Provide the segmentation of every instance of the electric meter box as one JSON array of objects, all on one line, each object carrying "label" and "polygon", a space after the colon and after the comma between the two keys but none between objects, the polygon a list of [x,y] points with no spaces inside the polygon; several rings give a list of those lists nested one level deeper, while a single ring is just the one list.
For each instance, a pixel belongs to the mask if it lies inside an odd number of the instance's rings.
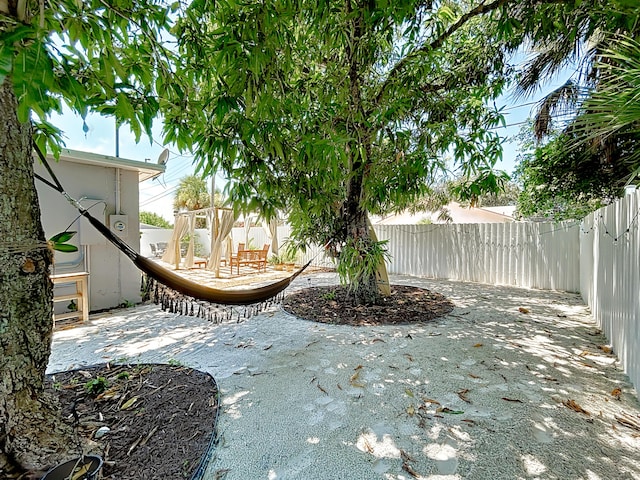
[{"label": "electric meter box", "polygon": [[129,229],[129,224],[128,215],[109,215],[109,222],[111,231],[115,233],[122,238],[127,238]]}]

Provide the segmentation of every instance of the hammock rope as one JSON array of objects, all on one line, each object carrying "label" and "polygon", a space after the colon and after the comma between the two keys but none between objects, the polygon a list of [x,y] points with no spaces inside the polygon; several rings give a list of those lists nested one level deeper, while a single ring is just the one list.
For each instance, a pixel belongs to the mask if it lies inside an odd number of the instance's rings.
[{"label": "hammock rope", "polygon": [[[230,319],[237,315],[238,321],[256,314],[275,303],[279,303],[284,297],[284,291],[298,275],[302,273],[310,264],[312,259],[290,276],[276,282],[263,286],[249,289],[227,290],[210,287],[184,278],[138,253],[105,225],[93,216],[76,200],[67,193],[53,171],[39,147],[35,144],[35,150],[53,181],[52,182],[35,173],[36,178],[59,193],[108,240],[131,260],[144,274],[142,282],[143,299],[152,299],[156,304],[160,304],[163,310],[184,315],[195,315],[216,322]],[[243,313],[230,307],[234,306],[245,307]],[[197,311],[193,305],[198,304]]]}]

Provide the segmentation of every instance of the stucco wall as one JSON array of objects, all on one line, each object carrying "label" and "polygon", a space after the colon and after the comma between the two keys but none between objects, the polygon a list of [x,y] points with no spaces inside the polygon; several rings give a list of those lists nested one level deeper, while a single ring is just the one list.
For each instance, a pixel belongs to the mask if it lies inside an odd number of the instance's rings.
[{"label": "stucco wall", "polygon": [[[140,273],[130,260],[103,238],[85,219],[78,219],[78,212],[60,194],[36,180],[42,215],[42,221],[47,238],[66,229],[79,231],[71,242],[79,247],[79,253],[55,253],[54,274],[82,271],[89,271],[90,311],[114,307],[126,301],[135,303],[140,301]],[[80,164],[61,160],[52,164],[52,168],[71,197],[79,200],[97,218],[108,224],[110,215],[117,213],[128,215],[127,233],[123,238],[134,250],[139,251],[139,228],[138,171]],[[120,182],[120,211],[116,213],[116,189],[118,177]],[[36,162],[35,171],[45,178],[49,178],[43,166]],[[56,305],[57,311],[65,305]]]}]

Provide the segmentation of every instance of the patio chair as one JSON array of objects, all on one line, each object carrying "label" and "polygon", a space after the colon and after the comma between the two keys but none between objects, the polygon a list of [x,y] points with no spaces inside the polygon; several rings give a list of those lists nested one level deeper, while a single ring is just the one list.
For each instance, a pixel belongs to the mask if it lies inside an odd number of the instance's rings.
[{"label": "patio chair", "polygon": [[168,244],[167,242],[159,242],[155,244],[158,252],[158,256],[160,256],[164,254],[167,248]]},{"label": "patio chair", "polygon": [[151,251],[151,252],[154,257],[158,257],[159,255],[156,245],[157,244],[151,243],[149,244]]}]

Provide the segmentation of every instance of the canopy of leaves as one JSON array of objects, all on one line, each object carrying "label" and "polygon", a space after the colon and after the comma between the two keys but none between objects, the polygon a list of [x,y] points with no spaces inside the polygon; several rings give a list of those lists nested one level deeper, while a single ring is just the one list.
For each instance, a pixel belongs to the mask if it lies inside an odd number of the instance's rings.
[{"label": "canopy of leaves", "polygon": [[202,177],[195,175],[191,175],[182,178],[180,181],[174,197],[174,208],[177,210],[186,210],[190,211],[211,207],[211,199],[207,184]]},{"label": "canopy of leaves", "polygon": [[162,228],[169,229],[173,228],[173,225],[163,217],[153,212],[144,211],[140,211],[139,216],[140,222],[149,225],[156,226]]},{"label": "canopy of leaves", "polygon": [[585,102],[572,128],[580,135],[580,139],[592,148],[602,151],[604,161],[615,166],[619,173],[618,183],[633,182],[640,173],[640,150],[639,146],[640,135],[640,43],[636,40],[626,37],[616,37],[610,49],[606,50],[601,57],[598,67],[601,73],[597,88]]},{"label": "canopy of leaves", "polygon": [[35,123],[38,143],[44,151],[45,144],[57,154],[61,139],[59,130],[47,121],[50,112],[61,112],[63,103],[83,117],[90,111],[113,116],[121,123],[129,123],[137,139],[144,133],[150,136],[152,123],[159,109],[158,91],[169,98],[182,92],[172,73],[175,54],[165,46],[162,36],[167,34],[171,27],[171,15],[176,9],[159,0],[92,0],[88,1],[60,0],[55,2],[18,2],[16,16],[0,15],[0,82],[10,78],[19,101],[18,114],[22,121],[32,118]]},{"label": "canopy of leaves", "polygon": [[349,223],[364,212],[379,213],[406,207],[419,196],[449,167],[446,158],[452,159],[460,174],[482,179],[475,186],[486,188],[499,184],[492,169],[501,152],[499,139],[492,129],[503,120],[487,101],[501,93],[509,70],[504,52],[506,31],[501,9],[509,0],[489,2],[447,1],[435,3],[415,0],[406,2],[302,1],[283,0],[272,2],[219,2],[194,1],[175,30],[185,62],[179,74],[199,86],[165,112],[167,138],[188,149],[194,141],[198,167],[205,173],[222,168],[231,180],[228,192],[235,205],[247,210],[260,210],[269,218],[278,208],[287,211],[297,236],[323,243],[328,239],[345,238]]},{"label": "canopy of leaves", "polygon": [[[589,213],[609,203],[621,195],[621,186],[619,180],[624,173],[619,162],[606,163],[601,152],[594,150],[583,144],[575,145],[575,141],[566,132],[556,136],[545,144],[529,151],[522,156],[515,172],[516,178],[524,187],[518,199],[517,208],[518,214],[526,218],[543,218],[555,220],[580,219]],[[632,148],[638,148],[636,142]]]},{"label": "canopy of leaves", "polygon": [[524,8],[514,11],[515,15],[510,19],[514,26],[513,38],[517,45],[524,41],[529,57],[518,73],[518,95],[527,95],[536,91],[541,84],[561,74],[567,77],[563,85],[543,99],[538,106],[534,127],[538,138],[568,123],[575,114],[576,109],[596,86],[600,78],[600,56],[609,46],[615,35],[625,32],[631,34],[639,31],[637,2],[630,0],[577,0],[564,2],[550,2],[533,11]]}]

